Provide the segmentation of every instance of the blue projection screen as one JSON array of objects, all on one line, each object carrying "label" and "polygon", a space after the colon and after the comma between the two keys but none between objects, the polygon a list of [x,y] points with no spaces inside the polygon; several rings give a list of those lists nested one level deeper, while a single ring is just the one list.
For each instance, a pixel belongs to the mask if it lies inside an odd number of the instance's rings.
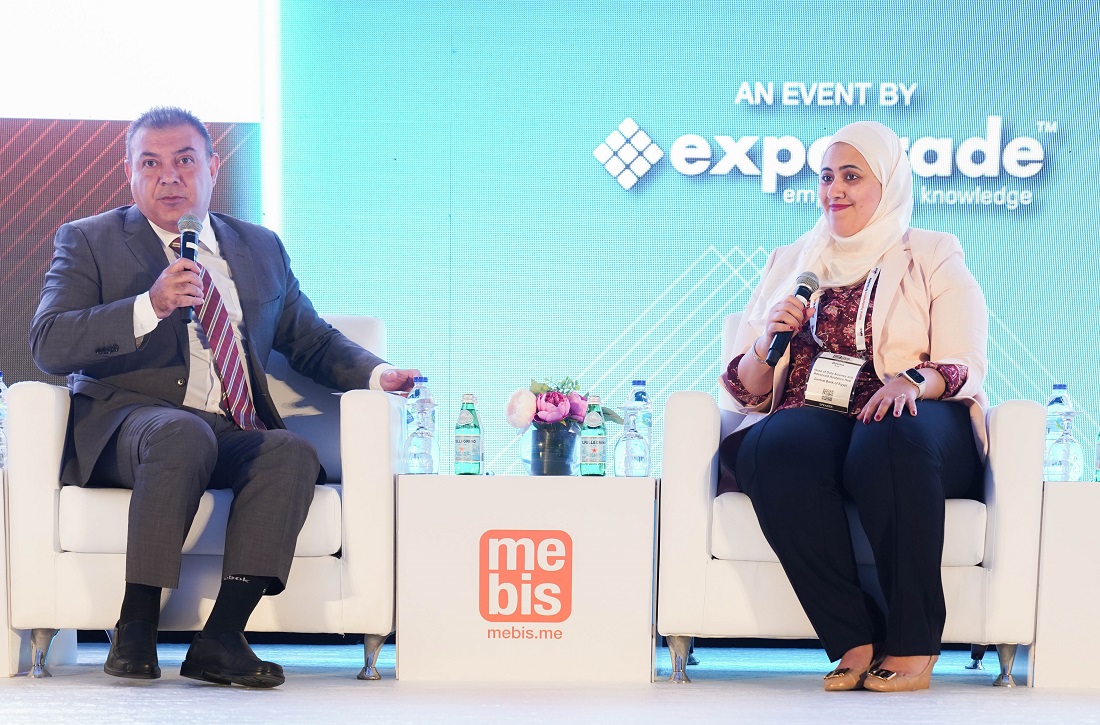
[{"label": "blue projection screen", "polygon": [[445,437],[464,392],[477,393],[487,430],[487,458],[494,473],[518,472],[515,433],[502,419],[509,394],[534,378],[574,376],[613,404],[622,402],[632,376],[647,378],[657,411],[676,389],[717,390],[722,318],[743,307],[769,251],[793,240],[817,219],[815,163],[829,134],[850,120],[878,119],[909,139],[916,176],[914,225],[956,233],[989,301],[991,370],[986,386],[993,402],[1019,397],[1044,401],[1053,381],[1066,382],[1083,409],[1076,433],[1088,451],[1097,433],[1096,317],[1085,298],[1094,277],[1098,223],[1098,26],[1089,4],[909,5],[903,14],[882,12],[876,3],[851,12],[794,2],[423,3],[379,2],[333,7],[289,0],[282,5],[285,232],[300,277],[320,308],[381,315],[387,323],[393,363],[419,366],[432,380]]}]

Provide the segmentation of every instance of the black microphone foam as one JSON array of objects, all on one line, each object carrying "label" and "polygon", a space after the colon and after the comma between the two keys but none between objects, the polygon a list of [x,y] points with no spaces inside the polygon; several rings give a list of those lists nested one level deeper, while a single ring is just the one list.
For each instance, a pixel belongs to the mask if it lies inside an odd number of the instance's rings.
[{"label": "black microphone foam", "polygon": [[[818,278],[813,272],[804,272],[796,278],[796,286],[793,294],[801,300],[804,307],[808,305],[811,295],[821,286]],[[765,361],[770,367],[775,367],[785,352],[792,336],[792,331],[785,331],[776,334],[773,338]]]},{"label": "black microphone foam", "polygon": [[[198,237],[202,229],[202,222],[192,214],[188,213],[181,216],[177,224],[177,228],[181,236],[180,245],[180,257],[195,261],[198,247]],[[193,309],[189,307],[182,308],[185,321],[190,322],[193,318]]]}]

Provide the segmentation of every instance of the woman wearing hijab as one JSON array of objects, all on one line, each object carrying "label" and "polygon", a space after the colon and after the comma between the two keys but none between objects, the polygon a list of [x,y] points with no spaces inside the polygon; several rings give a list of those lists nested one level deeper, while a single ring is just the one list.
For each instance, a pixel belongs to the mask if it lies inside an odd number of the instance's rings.
[{"label": "woman wearing hijab", "polygon": [[[982,291],[965,265],[960,244],[954,235],[909,227],[913,207],[911,167],[895,132],[877,122],[856,122],[837,131],[824,154],[818,187],[823,216],[807,234],[771,254],[735,338],[735,356],[721,378],[746,420],[721,446],[722,462],[751,499],[764,534],[777,555],[830,660],[840,662],[825,678],[825,690],[905,691],[927,688],[939,650],[946,613],[940,570],[943,543],[945,498],[981,498],[985,438],[983,381],[986,371],[987,312]],[[886,610],[860,588],[844,504],[853,501],[871,545]],[[821,280],[808,305],[792,294],[800,273],[811,271]],[[790,344],[774,368],[766,359],[774,336],[791,332]]]}]

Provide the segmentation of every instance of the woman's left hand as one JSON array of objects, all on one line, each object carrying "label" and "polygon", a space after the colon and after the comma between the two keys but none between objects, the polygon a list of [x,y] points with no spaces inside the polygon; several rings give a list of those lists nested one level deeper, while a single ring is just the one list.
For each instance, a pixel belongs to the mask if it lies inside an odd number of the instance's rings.
[{"label": "woman's left hand", "polygon": [[871,397],[859,415],[860,420],[867,425],[873,421],[879,421],[891,413],[896,417],[900,417],[907,407],[912,416],[917,416],[917,398],[918,392],[916,386],[904,379],[899,377],[888,382]]}]

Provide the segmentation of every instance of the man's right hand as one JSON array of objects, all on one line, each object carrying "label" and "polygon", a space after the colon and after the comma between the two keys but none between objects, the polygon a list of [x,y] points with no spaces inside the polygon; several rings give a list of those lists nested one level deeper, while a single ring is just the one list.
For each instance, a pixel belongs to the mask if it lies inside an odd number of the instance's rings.
[{"label": "man's right hand", "polygon": [[200,273],[201,268],[195,261],[181,258],[170,264],[160,275],[150,290],[149,295],[154,311],[159,319],[165,319],[174,311],[182,307],[199,307],[204,302]]}]

